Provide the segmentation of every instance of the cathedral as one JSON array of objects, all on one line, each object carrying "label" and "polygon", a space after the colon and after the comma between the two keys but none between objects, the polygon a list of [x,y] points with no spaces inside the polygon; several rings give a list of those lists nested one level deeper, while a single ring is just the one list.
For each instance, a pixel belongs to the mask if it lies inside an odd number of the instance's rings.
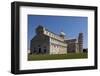
[{"label": "cathedral", "polygon": [[36,31],[35,29],[36,34],[32,39],[30,42],[30,53],[33,54],[60,54],[75,53],[82,53],[83,51],[83,33],[79,33],[78,37],[74,39],[66,39],[65,37],[65,33],[63,32],[62,31],[59,35],[54,33],[54,32],[49,31],[49,30],[44,27],[40,25],[36,28]]}]

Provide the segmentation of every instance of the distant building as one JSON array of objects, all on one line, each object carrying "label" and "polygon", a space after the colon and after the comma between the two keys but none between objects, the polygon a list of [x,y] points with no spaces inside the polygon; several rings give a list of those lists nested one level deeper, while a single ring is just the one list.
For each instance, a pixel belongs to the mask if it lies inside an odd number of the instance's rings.
[{"label": "distant building", "polygon": [[36,34],[32,39],[30,42],[30,53],[33,54],[61,54],[74,53],[78,53],[83,52],[83,33],[79,33],[79,34],[78,38],[74,39],[65,39],[65,33],[63,32],[62,31],[60,35],[58,35],[50,31],[44,27],[40,25],[36,28]]}]

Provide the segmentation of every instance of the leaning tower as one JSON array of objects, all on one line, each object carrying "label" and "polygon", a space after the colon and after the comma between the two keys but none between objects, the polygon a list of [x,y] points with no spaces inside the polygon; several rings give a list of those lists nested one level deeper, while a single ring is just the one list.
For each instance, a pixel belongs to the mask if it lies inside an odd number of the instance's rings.
[{"label": "leaning tower", "polygon": [[83,33],[79,33],[78,39],[79,47],[79,52],[82,53],[83,51]]}]

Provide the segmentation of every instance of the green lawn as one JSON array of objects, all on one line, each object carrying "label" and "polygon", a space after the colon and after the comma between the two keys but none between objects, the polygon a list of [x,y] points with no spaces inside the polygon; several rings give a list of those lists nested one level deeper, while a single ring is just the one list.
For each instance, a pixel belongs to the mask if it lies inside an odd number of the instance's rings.
[{"label": "green lawn", "polygon": [[88,54],[86,53],[70,53],[66,54],[55,54],[51,55],[45,54],[41,54],[37,55],[33,54],[28,54],[28,59],[29,61],[36,60],[50,60],[63,59],[74,59],[87,58],[88,56]]}]

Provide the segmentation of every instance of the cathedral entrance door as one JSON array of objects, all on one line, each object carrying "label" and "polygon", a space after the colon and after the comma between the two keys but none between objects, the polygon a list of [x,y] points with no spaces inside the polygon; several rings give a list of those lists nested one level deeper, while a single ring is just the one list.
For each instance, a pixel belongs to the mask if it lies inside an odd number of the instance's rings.
[{"label": "cathedral entrance door", "polygon": [[41,53],[41,48],[39,48],[39,53]]}]

